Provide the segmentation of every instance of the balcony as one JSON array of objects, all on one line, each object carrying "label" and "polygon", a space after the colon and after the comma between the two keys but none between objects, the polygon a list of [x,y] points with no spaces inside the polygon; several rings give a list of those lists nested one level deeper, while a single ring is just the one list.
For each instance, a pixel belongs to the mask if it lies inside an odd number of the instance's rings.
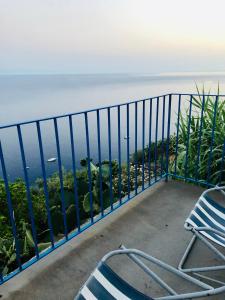
[{"label": "balcony", "polygon": [[[102,256],[107,252],[117,248],[122,243],[127,247],[140,249],[176,267],[192,235],[183,229],[185,219],[205,187],[225,182],[224,162],[225,154],[225,143],[224,96],[212,95],[193,95],[169,94],[89,111],[0,126],[1,139],[0,148],[0,197],[2,208],[2,226],[0,236],[4,252],[0,257],[0,293],[3,299],[72,299]],[[112,266],[135,286],[148,295],[157,296],[160,291],[151,281],[133,269],[133,264],[118,260]],[[218,259],[198,243],[188,261],[194,265],[209,265]],[[173,285],[179,286],[175,278],[166,275],[165,280]],[[224,275],[217,272],[218,280],[224,280]],[[181,292],[189,287],[180,283]]]},{"label": "balcony", "polygon": [[[203,189],[196,186],[174,181],[157,183],[153,188],[145,191],[119,210],[87,230],[85,234],[70,241],[20,274],[4,284],[0,289],[3,299],[68,299],[72,299],[103,255],[110,250],[115,249],[122,243],[128,247],[141,249],[155,256],[176,267],[191,237],[190,233],[186,232],[183,227],[184,221]],[[150,280],[130,261],[126,258],[119,258],[112,261],[112,267],[120,274],[136,287],[148,295],[155,296],[160,295],[160,289]],[[198,266],[219,262],[215,256],[199,243],[194,248],[187,264]],[[173,286],[177,287],[180,283],[176,278],[164,273],[164,279]],[[223,272],[217,272],[216,278],[223,281],[225,277]],[[191,287],[182,283],[179,290],[186,291]],[[224,299],[224,295],[208,298],[211,299]]]}]

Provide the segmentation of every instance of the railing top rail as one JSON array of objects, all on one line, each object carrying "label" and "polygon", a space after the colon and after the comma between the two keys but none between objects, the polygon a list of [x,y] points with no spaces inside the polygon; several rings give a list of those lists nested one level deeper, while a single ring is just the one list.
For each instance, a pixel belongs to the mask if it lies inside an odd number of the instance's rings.
[{"label": "railing top rail", "polygon": [[152,99],[160,98],[161,97],[168,96],[171,94],[164,94],[158,96],[150,97],[142,99],[130,101],[131,102],[125,102],[123,103],[106,106],[101,107],[97,108],[93,108],[93,109],[76,112],[59,115],[46,117],[47,118],[43,118],[31,120],[15,123],[3,125],[0,125],[0,129],[2,129],[17,126],[29,124],[38,122],[47,121],[54,119],[57,119],[71,116],[88,113],[102,110],[110,108],[114,108],[120,106],[125,106],[128,104],[133,104],[139,102],[146,101]]},{"label": "railing top rail", "polygon": [[170,93],[170,95],[175,95],[190,96],[201,96],[199,97],[206,96],[217,97],[217,96],[221,97],[225,97],[225,94],[213,94],[207,93],[203,94],[193,93]]},{"label": "railing top rail", "polygon": [[[143,99],[135,100],[118,104],[113,104],[115,105],[101,107],[97,108],[93,108],[93,109],[76,112],[59,115],[46,117],[44,118],[37,119],[24,121],[21,122],[8,124],[4,125],[0,125],[0,129],[3,129],[13,127],[30,124],[38,122],[49,121],[55,119],[57,119],[82,114],[89,113],[106,109],[110,108],[114,108],[120,106],[125,106],[129,104],[132,104],[145,101],[152,99],[155,99],[168,96],[171,95],[180,96],[178,95],[185,96],[210,96],[214,97],[219,96],[215,94],[203,94],[183,93],[168,93],[162,95],[145,98]],[[219,95],[221,97],[225,97],[225,95]]]}]

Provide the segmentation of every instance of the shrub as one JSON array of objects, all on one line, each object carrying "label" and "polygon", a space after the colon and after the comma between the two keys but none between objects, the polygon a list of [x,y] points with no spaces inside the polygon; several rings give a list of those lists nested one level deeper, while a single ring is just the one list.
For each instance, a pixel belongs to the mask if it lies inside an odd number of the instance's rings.
[{"label": "shrub", "polygon": [[[214,184],[225,181],[225,175],[222,163],[223,150],[225,138],[225,104],[224,100],[220,98],[218,93],[218,102],[215,119],[214,121],[215,103],[215,99],[207,95],[205,97],[205,103],[203,103],[203,99],[200,95],[192,98],[192,106],[193,108],[191,117],[189,137],[188,152],[187,163],[186,161],[186,157],[188,134],[189,114],[189,110],[187,110],[183,113],[180,114],[180,121],[178,141],[177,170],[177,174],[184,176],[185,174],[185,168],[187,165],[186,173],[188,177],[209,181]],[[171,159],[170,169],[172,173],[174,170],[175,160]],[[201,112],[203,109],[202,130],[201,127]],[[212,131],[214,127],[214,140],[212,140]],[[197,152],[200,145],[200,153]]]}]

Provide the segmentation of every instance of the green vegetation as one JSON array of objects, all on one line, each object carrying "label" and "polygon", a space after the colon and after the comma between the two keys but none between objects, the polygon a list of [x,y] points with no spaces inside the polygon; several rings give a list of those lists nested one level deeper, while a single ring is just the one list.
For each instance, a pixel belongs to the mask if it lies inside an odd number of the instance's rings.
[{"label": "green vegetation", "polygon": [[[32,236],[25,182],[21,179],[18,179],[14,182],[9,182],[9,188],[14,211],[14,215],[17,231],[17,238],[19,245],[21,262],[24,262],[34,256],[35,252],[33,236]],[[17,264],[15,250],[15,241],[12,232],[6,198],[6,194],[4,181],[0,180],[0,259],[0,272],[4,275],[17,268]],[[110,198],[110,168],[109,161],[103,161],[101,164],[102,186],[103,211],[107,208],[121,197],[125,197],[128,193],[127,164],[121,165],[121,180],[119,180],[119,166],[117,160],[111,161],[112,177],[112,198]],[[41,251],[50,246],[50,236],[45,198],[43,179],[38,178],[30,189],[31,199],[33,207],[33,212],[37,235],[38,250]],[[49,207],[54,236],[54,240],[57,241],[63,237],[65,231],[63,219],[61,191],[59,174],[55,173],[47,179],[47,183],[49,198]],[[80,224],[87,222],[90,218],[90,198],[87,159],[83,159],[80,163],[82,168],[76,171],[77,192],[79,207],[79,212],[78,212]],[[66,219],[68,232],[74,231],[77,227],[77,211],[74,190],[74,177],[72,171],[67,171],[63,170],[64,200],[66,215]],[[100,169],[98,163],[96,166],[90,161],[91,171],[91,188],[93,208],[93,214],[96,215],[101,212],[100,195]],[[135,168],[131,158],[130,169],[130,190],[135,190]],[[138,186],[142,186],[142,166],[138,161],[137,170],[137,180]],[[148,181],[149,172],[145,171],[144,181]],[[119,181],[121,190],[119,194]],[[149,176],[153,176],[152,170]],[[147,161],[147,157],[145,157],[145,162]]]},{"label": "green vegetation", "polygon": [[[218,102],[215,116],[215,97],[205,96],[205,100],[203,103],[203,98],[199,96],[192,98],[192,110],[188,145],[187,145],[188,135],[189,113],[189,109],[180,114],[180,122],[178,140],[178,148],[177,163],[176,160],[175,153],[175,147],[172,148],[173,155],[170,156],[170,170],[172,174],[174,171],[176,161],[177,170],[177,174],[183,176],[187,175],[187,177],[209,182],[216,185],[218,182],[225,183],[225,177],[224,166],[222,161],[225,136],[225,100],[219,97],[219,89],[218,91]],[[201,112],[203,108],[203,117],[201,123]],[[187,163],[186,161],[187,146],[188,146],[188,150]],[[185,168],[187,165],[186,174],[185,173]],[[214,127],[214,133],[212,130]]]}]

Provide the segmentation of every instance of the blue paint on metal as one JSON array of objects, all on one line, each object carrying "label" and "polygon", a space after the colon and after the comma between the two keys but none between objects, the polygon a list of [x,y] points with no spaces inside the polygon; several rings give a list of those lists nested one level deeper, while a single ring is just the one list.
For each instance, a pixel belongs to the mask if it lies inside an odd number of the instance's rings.
[{"label": "blue paint on metal", "polygon": [[207,183],[208,182],[210,181],[211,169],[211,164],[213,155],[212,152],[214,143],[215,129],[216,118],[217,114],[217,110],[219,98],[217,95],[216,98],[214,106],[214,112],[212,128],[211,141],[209,156],[208,161],[207,179]]},{"label": "blue paint on metal", "polygon": [[92,181],[91,166],[90,149],[89,134],[88,117],[88,113],[86,113],[84,114],[85,118],[85,125],[86,137],[87,155],[88,174],[88,187],[89,191],[90,207],[90,213],[91,223],[93,223],[93,216],[94,218],[93,211],[93,203],[92,186]]},{"label": "blue paint on metal", "polygon": [[[171,107],[172,97],[173,96],[169,95],[168,108],[168,114],[167,131],[167,139],[166,156],[166,172],[168,175],[169,161],[169,155],[170,139],[170,128],[171,112]],[[166,180],[168,179],[166,175]]]},{"label": "blue paint on metal", "polygon": [[98,149],[98,154],[99,172],[99,180],[100,198],[100,205],[102,217],[104,214],[103,195],[102,184],[102,167],[101,150],[101,140],[100,123],[100,114],[98,109],[97,112],[97,131]]},{"label": "blue paint on metal", "polygon": [[[18,132],[18,136],[24,174],[32,233],[35,244],[36,256],[32,258],[27,262],[22,264],[20,260],[20,250],[17,242],[16,249],[18,268],[14,271],[4,277],[0,273],[0,283],[4,282],[28,267],[60,246],[69,240],[83,232],[88,228],[110,214],[149,187],[164,178],[167,180],[169,176],[207,186],[214,186],[207,180],[203,181],[192,178],[187,174],[188,152],[190,133],[191,116],[192,108],[191,109],[193,95],[189,94],[191,98],[189,110],[188,127],[188,138],[186,146],[185,176],[178,176],[176,164],[178,149],[178,139],[182,98],[183,94],[168,94],[161,96],[135,101],[82,112],[63,115],[51,118],[48,118],[3,126],[0,129],[16,126]],[[51,246],[43,251],[39,253],[36,237],[36,228],[33,213],[32,200],[30,190],[30,186],[22,135],[20,125],[29,123],[36,125],[41,162],[41,168],[44,187],[45,201],[50,232]],[[49,203],[48,187],[40,122],[46,120],[50,120],[54,121],[55,136],[61,193],[62,211],[65,233],[65,237],[58,241],[54,240]],[[79,201],[77,188],[76,167],[76,153],[74,137],[73,116],[84,114],[87,152],[88,186],[90,201],[90,218],[88,222],[84,224],[80,223]],[[77,229],[68,233],[67,226],[65,208],[65,201],[61,155],[57,119],[68,116],[72,159],[72,168],[74,180],[74,200],[76,208]],[[97,117],[97,135],[99,171],[100,206],[101,209],[99,214],[94,216],[92,186],[92,176],[90,150],[88,112],[95,112]],[[101,156],[101,124],[100,111],[106,108],[108,115],[108,141],[110,176],[110,202],[111,210],[104,210]],[[118,201],[114,203],[112,188],[112,158],[111,113],[111,108],[117,108],[118,142]],[[122,171],[121,126],[121,107],[126,107],[126,134],[127,132],[126,146],[128,191],[126,196],[122,198]],[[171,112],[173,96],[179,96],[178,107],[176,108],[178,112],[177,121],[175,156],[175,165],[174,172],[170,173],[168,170],[170,154],[171,116]],[[0,158],[6,191],[6,199],[9,209],[12,231],[16,242],[17,237],[16,226],[14,218],[13,209],[1,143],[0,144]],[[142,137],[142,174],[142,181],[141,186],[138,186],[138,163],[137,159],[138,145],[138,104],[142,102],[143,106],[142,117]],[[134,180],[135,185],[131,187],[130,181],[131,177],[130,170],[130,112],[131,104],[134,104],[135,111],[134,112],[134,142],[135,152],[134,159],[135,169]],[[149,180],[146,184],[144,173],[145,158],[144,156],[146,125],[146,103],[149,103],[149,125],[148,142],[149,146],[148,161],[148,166]],[[162,113],[162,137],[161,160],[161,176],[157,176],[158,144],[159,118],[160,100],[163,100]],[[151,180],[151,163],[154,158],[151,158],[152,120],[153,109],[152,104],[153,100],[157,101],[156,106],[154,162],[154,178]],[[215,136],[216,108],[215,108],[208,165],[208,179],[210,179],[211,163],[213,156],[212,152]],[[221,162],[220,183],[222,178],[225,155],[225,140],[224,142]],[[198,151],[198,165],[201,146],[201,141],[200,136],[202,123],[200,125]],[[165,121],[166,101],[168,97],[168,117]],[[164,151],[165,128],[167,128],[166,147],[166,155]],[[166,168],[163,166],[164,162],[164,154],[166,161]],[[201,116],[202,122],[204,109],[202,109]]]},{"label": "blue paint on metal", "polygon": [[65,201],[64,188],[63,179],[62,164],[61,159],[61,155],[59,139],[58,128],[57,119],[53,119],[54,123],[55,134],[56,144],[58,162],[58,166],[60,183],[60,188],[61,202],[63,219],[64,229],[64,234],[66,238],[67,240],[68,238],[68,232],[66,216]]},{"label": "blue paint on metal", "polygon": [[191,94],[190,99],[189,111],[188,124],[188,131],[186,147],[186,152],[185,167],[185,179],[187,176],[187,172],[188,160],[189,148],[189,144],[190,130],[191,122],[192,106],[192,101],[193,97]]},{"label": "blue paint on metal", "polygon": [[149,146],[148,144],[149,149],[148,154],[148,175],[149,179],[148,182],[150,187],[151,184],[151,143],[152,133],[151,135],[152,131],[152,99],[150,99],[149,114]]},{"label": "blue paint on metal", "polygon": [[157,154],[158,140],[157,142],[158,136],[158,121],[159,105],[159,98],[157,98],[156,109],[156,119],[155,134],[155,147],[154,151],[155,149],[154,156],[154,175],[156,181],[157,179],[157,156],[158,152]]},{"label": "blue paint on metal", "polygon": [[[12,227],[12,231],[15,241],[16,258],[18,266],[21,271],[22,267],[21,269],[20,247],[18,239],[15,219],[13,206],[11,196],[10,191],[7,174],[2,148],[1,141],[0,142],[0,158],[2,169],[4,184],[5,184],[6,196],[7,204],[9,213],[10,221]],[[3,281],[2,275],[1,277],[2,281]]]},{"label": "blue paint on metal", "polygon": [[[55,118],[56,119],[64,118],[67,117],[71,116],[80,115],[92,112],[96,112],[96,108],[94,109],[76,112],[65,114],[54,116],[49,116],[51,117],[37,119],[25,121],[26,122],[14,123],[5,125],[1,125],[0,128],[1,129],[3,129],[16,126],[19,125],[24,125],[32,123],[36,123],[38,121],[49,121]],[[133,104],[137,102],[137,103],[150,99],[148,98],[145,99],[135,100],[134,101],[126,102],[109,106],[100,107],[97,109],[102,110],[104,110],[110,108],[116,108],[119,106],[127,106],[127,104]],[[173,94],[164,94],[166,95],[165,96],[171,95]],[[156,96],[158,97],[162,97],[163,95],[159,96]],[[153,97],[152,99],[157,98],[155,97]]]},{"label": "blue paint on metal", "polygon": [[[126,204],[128,202],[132,200],[137,196],[133,195],[132,197],[124,199],[121,203],[121,204],[115,206],[113,210],[108,212],[102,217],[98,217],[94,219],[93,223],[91,222],[83,224],[80,232],[76,231],[69,234],[68,236],[68,240],[64,239],[62,239],[55,243],[55,249],[61,246],[67,242],[67,241],[72,239],[78,235],[84,232],[89,228],[95,224],[108,216],[116,211],[122,206]],[[35,256],[27,262],[22,265],[22,270],[24,270],[31,266],[39,260],[45,257],[49,254],[54,250],[54,249],[50,247],[40,253],[39,259],[38,260]],[[12,272],[8,274],[3,277],[3,282],[5,282],[9,280],[16,275],[20,273],[20,269],[17,269]],[[161,179],[158,180],[153,182],[152,183],[151,185],[158,183]],[[146,187],[145,190],[149,188],[150,187]],[[141,192],[137,193],[140,194]]]},{"label": "blue paint on metal", "polygon": [[165,174],[165,176],[169,176],[173,178],[180,179],[184,180],[186,182],[190,182],[200,185],[200,186],[215,187],[215,184],[211,184],[203,180],[197,180],[197,181],[193,178],[183,176],[179,175],[176,175],[172,173],[167,173],[169,174]]},{"label": "blue paint on metal", "polygon": [[[38,119],[30,120],[24,122],[7,124],[8,125],[2,125],[1,124],[0,129],[3,129],[13,127],[19,125],[24,125],[34,123],[38,121],[49,121],[53,119],[54,118],[58,119],[68,117],[71,115],[72,116],[86,114],[84,113],[96,112],[96,109],[90,109],[92,110],[88,110],[77,112],[76,112],[65,114],[55,116],[51,116],[46,118],[42,118]],[[100,107],[97,109],[102,110],[104,110],[108,108],[116,108],[119,106],[125,106],[128,104],[132,104],[142,102],[145,100],[149,100],[149,98],[145,98],[145,99],[136,100],[128,102],[120,103],[122,104],[117,104],[109,106]],[[171,97],[177,95],[181,95],[178,93],[168,93],[170,94],[166,94],[150,98],[153,99],[163,97],[167,97],[167,96]],[[202,96],[205,94],[192,94],[192,96]],[[190,94],[181,94],[184,96],[190,96]],[[210,96],[214,96],[216,97],[218,95],[210,94]],[[225,95],[220,95],[221,97],[225,97]]]},{"label": "blue paint on metal", "polygon": [[162,116],[162,136],[161,151],[161,177],[163,176],[164,166],[164,155],[165,149],[164,140],[164,136],[165,120],[165,96],[163,96],[163,101]]},{"label": "blue paint on metal", "polygon": [[110,201],[111,211],[113,208],[113,200],[112,183],[112,161],[111,144],[111,119],[110,108],[107,109],[108,125],[108,142],[109,158],[109,170],[110,186]]},{"label": "blue paint on metal", "polygon": [[225,141],[224,139],[223,149],[221,161],[220,175],[219,180],[219,184],[223,183],[222,182],[222,178],[223,174],[225,174],[224,166],[225,152]]},{"label": "blue paint on metal", "polygon": [[135,103],[135,192],[137,196],[138,188],[138,179],[137,181],[138,174],[138,170],[137,153],[137,137],[138,123],[137,125],[138,119],[138,103]]},{"label": "blue paint on metal", "polygon": [[24,149],[23,142],[22,134],[20,125],[17,125],[17,130],[20,148],[20,152],[21,156],[23,169],[25,182],[26,188],[26,195],[27,197],[29,214],[31,225],[32,234],[35,246],[34,246],[36,257],[39,258],[39,253],[37,239],[37,235],[36,230],[34,217],[33,210],[33,206],[31,197],[29,180],[28,176],[27,167]]},{"label": "blue paint on metal", "polygon": [[52,247],[54,247],[54,239],[52,223],[50,209],[49,200],[49,196],[47,182],[46,172],[44,155],[42,139],[40,123],[38,120],[36,124],[37,130],[37,131],[39,147],[40,154],[41,164],[42,173],[44,190],[45,198],[45,202],[47,213],[48,225],[50,233],[50,239]]},{"label": "blue paint on metal", "polygon": [[118,186],[119,200],[121,205],[121,198],[122,200],[121,193],[121,188],[122,190],[121,182],[122,176],[121,159],[121,121],[120,110],[120,106],[118,105],[117,109],[118,125],[118,166]]},{"label": "blue paint on metal", "polygon": [[129,146],[130,142],[128,141],[130,141],[129,122],[129,105],[128,103],[126,107],[127,109],[127,175],[128,185],[127,183],[128,189],[128,198],[130,198],[130,144]]},{"label": "blue paint on metal", "polygon": [[74,142],[73,125],[73,121],[72,116],[69,116],[69,120],[70,136],[71,147],[72,161],[73,178],[74,190],[74,200],[76,211],[76,223],[78,230],[79,232],[80,230],[80,215],[79,202],[77,186],[76,168],[76,159]]},{"label": "blue paint on metal", "polygon": [[195,173],[195,177],[196,181],[198,179],[199,169],[199,165],[201,149],[202,134],[203,120],[205,105],[205,96],[203,96],[202,99],[202,106],[201,111],[200,124],[198,140],[198,146],[197,155],[196,168]]},{"label": "blue paint on metal", "polygon": [[145,99],[143,102],[142,119],[142,190],[144,189],[145,173]]},{"label": "blue paint on metal", "polygon": [[174,172],[176,176],[177,170],[177,164],[178,148],[179,132],[180,121],[180,117],[181,101],[181,95],[179,95],[178,106],[177,121],[177,125],[176,123],[177,128],[176,135],[176,144],[175,157],[175,161]]}]

